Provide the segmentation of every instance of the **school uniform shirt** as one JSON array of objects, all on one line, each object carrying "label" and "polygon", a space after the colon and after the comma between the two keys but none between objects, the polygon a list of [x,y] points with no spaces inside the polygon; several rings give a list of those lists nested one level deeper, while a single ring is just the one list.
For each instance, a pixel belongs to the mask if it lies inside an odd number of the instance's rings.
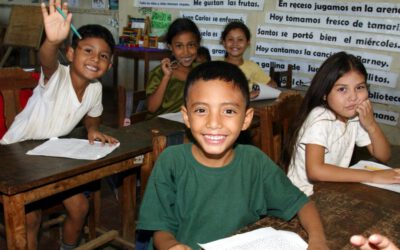
[{"label": "school uniform shirt", "polygon": [[295,185],[308,196],[313,195],[313,185],[309,180],[306,173],[305,158],[305,150],[306,144],[314,144],[319,145],[325,148],[324,162],[330,164],[345,168],[349,167],[350,162],[355,145],[362,147],[369,145],[371,142],[369,135],[361,125],[358,117],[349,120],[345,123],[338,120],[333,112],[326,108],[322,107],[316,107],[311,111],[299,132],[297,143],[294,154],[295,154],[289,166],[288,176],[291,181]]},{"label": "school uniform shirt", "polygon": [[14,121],[0,142],[2,144],[8,144],[31,139],[44,139],[66,135],[72,131],[72,130],[86,114],[92,117],[97,117],[101,115],[103,110],[102,102],[102,87],[101,83],[97,81],[89,84],[86,89],[81,102],[79,101],[72,84],[69,72],[69,66],[64,66],[59,64],[58,68],[51,77],[45,86],[44,81],[44,74],[42,73],[38,84],[23,111],[16,116]]},{"label": "school uniform shirt", "polygon": [[249,85],[251,85],[255,83],[263,83],[267,84],[271,79],[269,75],[265,73],[263,69],[256,63],[252,61],[248,60],[244,60],[244,63],[241,65],[239,67],[245,75],[248,81]]}]

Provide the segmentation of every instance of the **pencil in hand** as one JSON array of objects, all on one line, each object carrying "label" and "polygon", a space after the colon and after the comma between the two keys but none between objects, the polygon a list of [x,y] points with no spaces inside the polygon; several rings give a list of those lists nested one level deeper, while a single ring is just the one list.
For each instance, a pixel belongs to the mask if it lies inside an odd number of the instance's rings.
[{"label": "pencil in hand", "polygon": [[[78,31],[72,23],[70,25],[71,29],[79,39],[82,39],[82,37]],[[55,6],[56,10],[62,15],[65,20],[66,18],[66,16],[61,9],[57,6]]]}]

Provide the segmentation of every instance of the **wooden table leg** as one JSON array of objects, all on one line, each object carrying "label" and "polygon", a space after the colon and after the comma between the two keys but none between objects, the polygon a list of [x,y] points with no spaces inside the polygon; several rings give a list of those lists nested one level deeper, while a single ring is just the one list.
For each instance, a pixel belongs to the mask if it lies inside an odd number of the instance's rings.
[{"label": "wooden table leg", "polygon": [[22,249],[27,249],[27,237],[25,217],[25,207],[24,200],[22,195],[18,195],[10,196],[3,195],[3,199],[4,213],[6,233],[7,245],[7,250]]},{"label": "wooden table leg", "polygon": [[123,239],[135,242],[135,234],[136,224],[135,220],[136,210],[136,186],[137,176],[135,171],[131,171],[123,180],[122,189],[121,207],[122,227],[122,237]]}]

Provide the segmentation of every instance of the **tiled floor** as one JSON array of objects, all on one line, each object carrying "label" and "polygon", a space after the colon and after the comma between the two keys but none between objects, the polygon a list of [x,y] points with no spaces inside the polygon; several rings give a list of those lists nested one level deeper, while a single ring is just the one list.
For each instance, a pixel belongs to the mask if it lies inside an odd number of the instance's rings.
[{"label": "tiled floor", "polygon": [[[120,218],[118,206],[119,206],[118,202],[114,194],[109,186],[106,181],[102,181],[102,200],[100,224],[101,227],[116,229],[118,229],[121,227],[121,223],[118,218]],[[109,88],[104,88],[103,105],[104,105],[103,124],[113,127],[117,127],[117,109],[116,94],[111,87],[107,87]],[[55,228],[51,230],[51,234],[48,232],[44,232],[40,237],[40,242],[39,249],[47,250],[58,249],[58,232],[59,228]],[[4,237],[0,236],[0,250],[6,250],[6,243]],[[105,249],[110,250],[115,249],[120,249],[115,246],[108,245],[101,249]],[[49,235],[55,235],[55,237]]]}]

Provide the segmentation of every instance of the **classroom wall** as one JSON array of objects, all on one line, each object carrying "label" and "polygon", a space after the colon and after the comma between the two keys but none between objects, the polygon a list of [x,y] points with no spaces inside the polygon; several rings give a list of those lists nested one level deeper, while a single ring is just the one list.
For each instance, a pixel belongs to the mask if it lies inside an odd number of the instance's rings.
[{"label": "classroom wall", "polygon": [[[70,10],[73,14],[73,24],[78,28],[83,25],[91,23],[99,24],[105,26],[111,31],[115,38],[116,42],[118,41],[118,37],[119,33],[118,24],[119,14],[118,10],[108,10],[107,5],[108,1],[105,1],[105,9],[93,9],[90,0],[82,0],[80,1],[74,1],[78,3],[76,6],[70,8]],[[14,4],[25,5],[32,5],[39,6],[39,3],[32,3],[36,1],[22,0],[14,0],[11,2],[8,0],[0,0],[0,26],[6,26],[8,23],[8,19],[10,14],[11,8]],[[112,69],[102,79],[102,83],[107,86],[112,86]]]},{"label": "classroom wall", "polygon": [[373,1],[369,0],[344,1],[292,0],[153,0],[134,0],[132,1],[120,1],[120,29],[127,24],[127,15],[140,17],[153,11],[160,11],[172,14],[172,19],[183,16],[191,18],[197,23],[203,34],[203,44],[211,49],[213,59],[221,59],[224,53],[223,49],[219,44],[220,33],[227,20],[231,18],[243,20],[250,28],[252,35],[251,45],[247,51],[246,56],[257,62],[268,72],[270,63],[274,63],[279,67],[286,68],[289,63],[295,65],[293,85],[307,85],[319,66],[331,53],[343,50],[354,54],[362,59],[369,73],[370,93],[370,98],[373,103],[376,118],[392,144],[400,145],[400,127],[399,123],[400,101],[400,86],[399,82],[400,64],[400,0]]}]

